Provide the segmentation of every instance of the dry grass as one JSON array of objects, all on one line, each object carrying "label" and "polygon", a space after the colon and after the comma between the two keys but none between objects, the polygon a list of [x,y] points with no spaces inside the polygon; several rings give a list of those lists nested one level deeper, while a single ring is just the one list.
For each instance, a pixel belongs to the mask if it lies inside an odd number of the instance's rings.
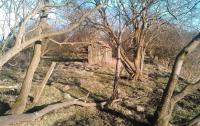
[{"label": "dry grass", "polygon": [[[158,69],[158,67],[151,64],[147,64],[145,68],[145,74],[148,79],[146,79],[142,82],[137,82],[133,81],[123,78],[119,81],[119,91],[120,97],[126,98],[122,101],[118,102],[112,106],[109,106],[107,110],[102,110],[98,108],[85,108],[73,106],[74,107],[64,108],[50,113],[46,115],[41,118],[31,122],[26,122],[14,125],[15,126],[73,126],[92,125],[101,126],[108,125],[106,126],[118,125],[122,126],[135,124],[136,126],[145,125],[149,121],[150,121],[162,95],[162,91],[168,79],[168,75],[165,69]],[[111,96],[112,90],[114,70],[113,68],[105,68],[94,66],[89,66],[86,64],[72,63],[74,64],[59,64],[53,74],[53,75],[46,86],[38,104],[33,108],[34,105],[30,103],[27,107],[27,110],[34,111],[40,109],[46,105],[64,100],[70,100],[67,98],[71,97],[71,99],[76,98],[82,97],[90,93],[89,97],[87,100],[91,102],[97,101],[101,101],[107,99]],[[41,65],[37,71],[37,77],[35,77],[32,90],[30,95],[32,96],[39,86],[40,83],[45,72],[48,67],[42,67]],[[7,95],[1,97],[1,102],[5,102],[11,104],[16,97],[12,95],[6,96]],[[183,120],[189,116],[180,117],[177,111],[174,122]],[[137,106],[140,106],[144,108],[144,112],[137,112]],[[126,76],[126,73],[123,73],[122,77]]]}]

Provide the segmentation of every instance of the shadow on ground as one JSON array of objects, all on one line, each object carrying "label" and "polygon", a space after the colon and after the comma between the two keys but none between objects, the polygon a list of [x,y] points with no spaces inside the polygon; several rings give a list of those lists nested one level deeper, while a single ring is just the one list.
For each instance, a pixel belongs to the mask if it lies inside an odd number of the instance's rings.
[{"label": "shadow on ground", "polygon": [[[139,120],[135,118],[135,115],[130,116],[123,113],[123,112],[116,110],[111,107],[107,107],[103,108],[103,109],[99,106],[96,111],[98,111],[97,113],[93,114],[86,114],[87,111],[85,111],[79,110],[79,114],[76,114],[70,117],[69,119],[65,120],[60,120],[53,124],[55,125],[52,126],[105,126],[103,125],[110,126],[150,126],[150,124],[146,123],[142,120]],[[103,98],[104,99],[109,99],[104,96],[101,96],[94,93],[90,93],[90,98],[97,103],[101,102]],[[88,90],[84,88],[79,86],[80,90],[85,94],[86,94],[89,92]],[[128,107],[125,109],[129,109]],[[74,95],[73,97],[75,97]],[[90,109],[89,107],[88,109]]]},{"label": "shadow on ground", "polygon": [[9,104],[4,102],[0,101],[0,116],[4,115],[6,112],[6,110],[7,112],[10,108]]}]

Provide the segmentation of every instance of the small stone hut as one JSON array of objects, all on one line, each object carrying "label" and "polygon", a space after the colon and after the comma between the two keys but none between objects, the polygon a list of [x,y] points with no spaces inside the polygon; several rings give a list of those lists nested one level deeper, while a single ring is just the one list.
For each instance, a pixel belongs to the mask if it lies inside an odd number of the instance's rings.
[{"label": "small stone hut", "polygon": [[88,46],[88,60],[89,64],[99,64],[103,65],[110,64],[110,63],[112,60],[112,49],[109,45],[104,42],[100,41],[99,41],[95,42],[95,43]]},{"label": "small stone hut", "polygon": [[50,50],[42,57],[45,59],[54,61],[69,62],[69,61],[72,62],[88,62],[89,64],[96,65],[94,64],[103,65],[107,65],[111,63],[112,61],[112,49],[109,45],[102,41],[98,41],[94,42],[72,42],[65,44],[59,45],[55,43],[50,43],[48,46],[47,50]]}]

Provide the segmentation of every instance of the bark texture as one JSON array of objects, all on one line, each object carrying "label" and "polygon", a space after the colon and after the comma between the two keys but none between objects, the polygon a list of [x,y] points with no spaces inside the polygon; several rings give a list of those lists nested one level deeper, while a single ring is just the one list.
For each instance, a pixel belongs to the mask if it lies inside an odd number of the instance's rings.
[{"label": "bark texture", "polygon": [[[135,43],[132,43],[137,45],[137,47],[134,59],[134,63],[136,70],[134,74],[134,75],[133,79],[136,80],[142,80],[143,75],[144,61],[145,47],[146,49],[145,38],[145,31],[147,28],[147,19],[148,21],[147,16],[148,7],[149,5],[145,1],[141,1],[142,3],[142,5],[143,11],[142,11],[139,19],[135,19],[133,22],[133,28],[135,29],[134,33],[133,42]],[[134,13],[133,14],[134,16]]]},{"label": "bark texture", "polygon": [[155,114],[156,120],[154,125],[159,126],[169,126],[169,123],[172,112],[175,105],[175,104],[187,95],[191,94],[192,92],[196,91],[197,87],[199,86],[199,82],[196,82],[196,83],[192,85],[188,85],[185,89],[175,96],[173,96],[174,91],[178,81],[178,77],[181,71],[182,66],[185,59],[195,48],[197,48],[200,43],[200,33],[186,46],[185,46],[177,56],[173,67],[172,70],[168,83],[163,95],[161,103],[157,110]]},{"label": "bark texture", "polygon": [[117,48],[117,57],[116,64],[115,75],[113,89],[112,100],[114,100],[118,98],[118,83],[120,76],[120,45],[118,45]]},{"label": "bark texture", "polygon": [[133,78],[135,79],[133,80],[142,80],[143,73],[144,63],[144,55],[145,51],[144,53],[144,47],[138,47],[136,54],[135,61],[134,59],[134,64],[136,69],[134,74],[135,74]]},{"label": "bark texture", "polygon": [[40,61],[41,51],[41,46],[42,46],[40,41],[38,41],[37,43],[36,41],[34,48],[34,52],[32,60],[29,66],[24,80],[22,84],[21,91],[20,89],[20,94],[17,98],[16,101],[12,107],[10,112],[8,113],[13,114],[20,114],[24,112],[26,106],[28,95],[29,94],[32,83],[32,80],[35,72],[37,68]]},{"label": "bark texture", "polygon": [[[16,39],[20,42],[16,42],[16,46],[10,49],[6,52],[4,54],[0,55],[0,69],[2,68],[4,64],[5,64],[16,55],[21,52],[21,51],[29,46],[35,42],[48,37],[57,36],[62,34],[66,34],[72,31],[78,27],[85,19],[87,17],[91,14],[97,10],[99,10],[103,6],[102,4],[98,6],[90,11],[86,12],[80,19],[71,26],[68,28],[63,29],[58,31],[48,33],[44,33],[28,40],[27,41],[22,43],[22,38],[20,39]],[[24,30],[21,27],[26,26],[26,24],[30,19],[31,18],[40,10],[42,9],[38,7],[40,6],[37,6],[31,13],[31,14],[27,16],[23,23],[25,24],[25,25],[21,25],[20,28],[18,28]],[[20,34],[19,38],[20,37],[22,33],[24,38],[25,36],[25,35],[23,31]]]},{"label": "bark texture", "polygon": [[135,71],[135,66],[134,65],[126,56],[124,51],[122,50],[124,49],[120,49],[121,59],[121,61],[124,67],[131,77],[133,77],[136,70]]}]

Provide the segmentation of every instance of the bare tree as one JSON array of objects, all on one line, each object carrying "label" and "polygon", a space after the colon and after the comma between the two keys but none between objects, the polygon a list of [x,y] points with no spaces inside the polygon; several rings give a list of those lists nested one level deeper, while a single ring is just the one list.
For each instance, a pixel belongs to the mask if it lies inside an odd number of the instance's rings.
[{"label": "bare tree", "polygon": [[[14,46],[4,53],[0,55],[0,67],[1,67],[17,54],[21,51],[29,46],[35,42],[41,39],[45,39],[46,38],[63,34],[66,34],[70,32],[79,26],[83,22],[85,18],[95,11],[101,8],[104,5],[99,5],[99,6],[87,12],[79,19],[71,25],[69,27],[63,28],[63,29],[51,32],[45,33],[40,34],[30,38],[27,38],[27,34],[25,34],[26,27],[28,22],[30,21],[30,19],[35,17],[44,7],[41,3],[42,2],[38,1],[34,9],[27,14],[23,20],[22,19],[18,28],[17,35],[14,44]],[[49,4],[45,6],[50,8],[55,7],[66,6],[65,4],[60,5],[54,4]],[[34,30],[38,27],[34,27],[34,28],[28,31],[26,31],[26,33],[31,33],[29,32],[36,31]]]},{"label": "bare tree", "polygon": [[[29,66],[23,83],[22,82],[22,87],[20,93],[20,94],[17,99],[15,103],[12,107],[10,113],[13,114],[20,114],[24,112],[26,106],[27,100],[32,84],[32,80],[35,72],[39,64],[41,55],[42,47],[42,40],[36,42],[34,48],[34,52],[32,60]],[[46,26],[45,26],[48,13],[47,8],[43,8],[42,13],[40,18],[39,27],[39,34],[40,34],[45,31],[44,30]],[[47,0],[43,0],[42,3],[44,7],[46,5],[50,2]]]},{"label": "bare tree", "polygon": [[28,68],[25,78],[23,82],[22,87],[20,91],[20,95],[17,98],[9,113],[12,114],[20,114],[24,112],[26,106],[28,95],[30,91],[33,77],[36,69],[39,63],[41,54],[41,43],[39,40],[37,43],[36,41],[34,48],[34,52],[32,60]]},{"label": "bare tree", "polygon": [[[50,37],[70,32],[74,29],[78,27],[84,19],[96,10],[97,10],[103,6],[101,5],[87,12],[76,22],[69,28],[66,28],[58,31],[52,32],[45,32],[45,26],[48,13],[48,11],[47,11],[49,7],[56,7],[65,6],[65,4],[63,5],[51,5],[48,0],[43,1],[39,0],[32,11],[26,15],[24,19],[20,22],[19,28],[15,41],[14,46],[0,56],[0,65],[1,67],[9,60],[14,56],[27,47],[32,44],[35,43],[34,50],[34,54],[32,60],[30,64],[23,83],[22,86],[19,97],[17,99],[10,112],[12,114],[17,114],[22,113],[25,109],[27,101],[28,94],[29,94],[32,82],[33,76],[38,65],[40,60],[41,53],[41,49],[42,41],[48,37]],[[30,19],[34,17],[38,12],[39,14],[41,10],[42,13],[40,17],[40,21],[38,22],[38,26],[35,27],[29,31],[26,32],[27,23],[28,23]],[[35,36],[30,38],[27,38],[27,33],[32,33],[32,31],[37,32],[39,33]]]},{"label": "bare tree", "polygon": [[[172,113],[177,102],[181,101],[184,97],[190,95],[195,92],[200,88],[200,81],[198,80],[197,82],[189,84],[185,87],[179,93],[175,94],[175,87],[177,86],[180,73],[184,62],[187,57],[192,52],[200,45],[200,33],[198,33],[198,35],[191,40],[180,52],[176,57],[169,80],[168,81],[166,89],[164,91],[160,105],[159,105],[155,114],[155,120],[156,118],[154,125],[159,126],[169,126]],[[194,11],[195,8],[200,2],[199,0],[191,1],[185,0],[186,3],[182,3],[181,2],[179,6],[170,6],[171,4],[169,0],[167,0],[167,12],[180,23],[181,21],[186,22],[188,22],[182,19],[183,17],[189,21],[187,13]],[[188,125],[190,126],[195,125],[199,125],[200,121],[199,120],[199,116],[198,116],[188,123],[182,124],[180,125]],[[177,1],[175,2],[179,2],[181,1]]]},{"label": "bare tree", "polygon": [[[114,28],[116,24],[116,21],[112,21],[114,20],[120,11],[122,23],[123,28],[129,28],[130,33],[128,38],[129,38],[128,42],[133,44],[131,48],[136,48],[133,54],[134,56],[134,61],[133,62],[129,60],[126,55],[127,52],[122,47],[120,50],[121,60],[128,73],[130,74],[133,79],[138,80],[142,80],[142,75],[144,67],[144,60],[145,52],[149,44],[150,43],[158,36],[159,26],[163,24],[165,22],[159,20],[160,16],[159,11],[160,7],[158,3],[160,1],[158,0],[148,0],[134,1],[128,0],[130,1],[125,1],[121,0],[123,1],[116,1],[115,6],[107,7],[100,11],[100,17],[96,17],[101,19],[102,22],[93,22],[94,26],[106,33],[107,33],[110,38],[115,42],[119,40],[119,36],[116,35],[116,29]],[[150,34],[153,36],[151,36],[148,41],[146,36],[147,36],[150,29],[156,33]],[[151,8],[156,8],[153,12]],[[122,40],[122,44],[124,41],[128,41],[126,40]],[[113,10],[110,13],[109,10]],[[117,44],[113,44],[116,46],[117,48]],[[100,1],[95,1],[98,2]]]},{"label": "bare tree", "polygon": [[[131,68],[132,72],[132,77],[136,80],[142,80],[143,76],[144,64],[144,58],[146,50],[150,42],[151,43],[157,36],[157,34],[159,30],[159,26],[163,24],[165,22],[162,22],[159,20],[160,16],[159,11],[160,7],[158,3],[161,1],[157,0],[141,0],[136,2],[129,0],[129,10],[127,9],[123,1],[120,2],[123,8],[124,14],[125,20],[126,18],[127,24],[130,28],[131,27],[131,41],[133,46],[132,48],[136,47],[134,53],[134,62],[133,60],[134,66],[129,64],[129,68]],[[154,32],[148,41],[146,38],[148,35],[148,31],[153,28],[155,29],[154,31],[152,30]],[[151,8],[155,8],[153,12],[151,9]],[[130,12],[131,14],[131,15],[129,14]]]},{"label": "bare tree", "polygon": [[167,86],[164,92],[161,103],[158,108],[156,114],[156,120],[155,125],[158,126],[168,126],[175,104],[185,97],[186,96],[191,94],[198,90],[200,87],[200,81],[195,82],[197,83],[187,85],[180,93],[176,94],[174,94],[175,88],[178,82],[178,79],[183,65],[184,61],[189,54],[196,48],[200,45],[200,34],[198,34],[189,44],[185,46],[177,56],[173,67],[172,72],[168,81]]},{"label": "bare tree", "polygon": [[[122,36],[125,29],[126,28],[122,19],[121,12],[120,13],[120,8],[119,4],[115,6],[117,9],[115,12],[113,11],[115,13],[113,17],[115,19],[117,19],[117,23],[113,21],[112,23],[109,20],[108,12],[109,6],[107,6],[98,10],[99,14],[99,17],[101,21],[99,22],[94,21],[90,19],[88,19],[92,26],[105,33],[109,36],[111,40],[111,44],[115,46],[114,47],[116,51],[116,58],[115,75],[113,87],[113,92],[111,98],[111,100],[114,100],[118,98],[118,83],[120,76],[120,68],[121,56],[121,52]],[[95,5],[96,7],[103,3],[103,0],[95,0]],[[116,30],[112,24],[113,23],[117,26],[117,28]]]}]

